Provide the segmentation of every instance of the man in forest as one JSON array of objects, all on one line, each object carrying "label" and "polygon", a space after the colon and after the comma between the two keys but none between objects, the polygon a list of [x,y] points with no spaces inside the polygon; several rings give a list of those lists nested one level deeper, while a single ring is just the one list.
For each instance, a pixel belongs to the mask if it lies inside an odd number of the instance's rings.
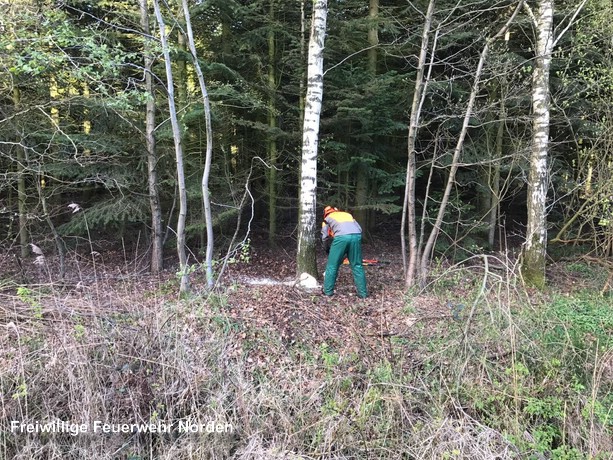
[{"label": "man in forest", "polygon": [[324,275],[324,282],[323,293],[328,296],[333,296],[339,267],[347,256],[351,269],[359,298],[366,298],[368,294],[365,274],[362,263],[362,251],[361,246],[362,230],[359,224],[350,213],[341,211],[334,207],[326,206],[324,210],[322,229],[322,241],[328,255],[328,260]]}]

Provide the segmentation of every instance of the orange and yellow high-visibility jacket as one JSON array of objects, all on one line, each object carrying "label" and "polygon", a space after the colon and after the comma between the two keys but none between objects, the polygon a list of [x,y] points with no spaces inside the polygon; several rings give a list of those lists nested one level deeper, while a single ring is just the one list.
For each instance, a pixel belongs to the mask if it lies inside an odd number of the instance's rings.
[{"label": "orange and yellow high-visibility jacket", "polygon": [[322,242],[325,243],[328,238],[332,238],[336,236],[354,234],[361,234],[362,230],[359,224],[350,213],[341,211],[334,211],[325,216],[321,232]]}]

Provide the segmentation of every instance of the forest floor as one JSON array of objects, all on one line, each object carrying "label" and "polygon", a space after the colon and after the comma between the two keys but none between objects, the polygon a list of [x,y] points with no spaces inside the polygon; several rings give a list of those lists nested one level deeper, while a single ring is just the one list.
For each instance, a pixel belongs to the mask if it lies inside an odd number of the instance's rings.
[{"label": "forest floor", "polygon": [[[330,345],[351,347],[355,341],[362,343],[376,341],[384,337],[404,334],[418,320],[451,320],[454,314],[445,303],[467,296],[467,292],[459,286],[447,297],[423,293],[412,296],[409,303],[404,283],[402,261],[399,248],[384,241],[363,244],[363,258],[378,261],[365,266],[369,295],[365,300],[357,298],[350,268],[347,264],[340,267],[334,297],[323,296],[320,289],[308,291],[293,285],[296,279],[295,242],[288,239],[287,244],[271,248],[261,241],[251,245],[247,261],[239,260],[227,266],[221,285],[225,296],[224,307],[230,318],[257,327],[269,328],[289,343],[299,342],[310,345],[319,345],[328,341]],[[163,303],[177,299],[177,278],[173,269],[169,268],[159,275],[148,275],[145,269],[118,251],[105,251],[92,257],[78,256],[67,262],[67,275],[62,282],[57,282],[55,259],[48,259],[49,266],[36,265],[33,259],[17,264],[16,258],[6,255],[0,263],[0,272],[5,283],[12,280],[24,285],[58,287],[65,294],[59,306],[55,297],[50,305],[51,296],[43,303],[43,310],[49,309],[50,314],[55,307],[68,309],[93,308],[90,301],[95,299],[94,308],[127,310],[132,305],[155,302]],[[196,293],[206,291],[203,273],[199,270],[191,278],[191,288]],[[318,251],[318,270],[321,278],[325,269],[326,255]],[[17,296],[15,300],[27,304],[27,299]]]},{"label": "forest floor", "polygon": [[[329,346],[351,349],[361,343],[377,341],[383,335],[402,333],[414,318],[406,312],[407,300],[403,277],[402,261],[398,249],[381,242],[363,245],[363,258],[378,262],[364,267],[370,296],[364,300],[357,297],[350,267],[346,264],[340,267],[334,297],[323,296],[320,290],[306,291],[290,285],[296,278],[296,266],[293,252],[273,249],[262,246],[254,250],[250,263],[230,266],[226,279],[234,285],[228,300],[234,312],[243,319],[274,329],[288,342],[301,342],[315,347],[327,342]],[[420,296],[414,299],[414,307],[424,316],[450,316],[450,312],[437,300],[430,296]],[[318,255],[318,271],[321,277],[325,270],[326,257],[321,251]]]},{"label": "forest floor", "polygon": [[[7,333],[0,335],[0,458],[48,459],[235,458],[239,459],[396,458],[403,451],[406,458],[488,459],[493,458],[613,458],[613,362],[613,321],[609,296],[597,296],[608,276],[607,270],[578,258],[548,265],[549,288],[540,292],[522,286],[513,254],[491,254],[486,267],[480,254],[454,266],[443,259],[434,264],[428,286],[424,291],[406,291],[399,247],[381,239],[363,245],[363,256],[380,262],[365,267],[370,297],[357,299],[349,266],[340,268],[335,295],[327,298],[318,290],[308,292],[296,287],[295,242],[289,240],[274,248],[254,239],[244,255],[228,266],[218,292],[206,293],[202,271],[191,274],[192,294],[179,300],[176,272],[171,267],[159,275],[148,275],[143,267],[146,258],[100,247],[94,255],[69,254],[65,280],[58,281],[52,256],[35,265],[34,259],[20,262],[8,254],[0,257],[0,328]],[[39,422],[56,419],[92,424],[93,419],[111,422],[202,420],[228,421],[237,429],[230,434],[200,440],[187,436],[141,437],[128,433],[97,437],[26,434],[9,429],[11,421]],[[325,271],[325,254],[318,253],[318,273]]]}]

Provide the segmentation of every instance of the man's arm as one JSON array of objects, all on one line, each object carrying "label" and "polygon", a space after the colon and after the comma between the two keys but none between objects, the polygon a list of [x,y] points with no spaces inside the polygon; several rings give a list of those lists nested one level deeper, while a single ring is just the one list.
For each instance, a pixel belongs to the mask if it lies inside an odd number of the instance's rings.
[{"label": "man's arm", "polygon": [[321,238],[323,247],[326,254],[329,254],[331,245],[332,243],[332,239],[329,234],[329,228],[328,224],[324,221],[322,224]]}]

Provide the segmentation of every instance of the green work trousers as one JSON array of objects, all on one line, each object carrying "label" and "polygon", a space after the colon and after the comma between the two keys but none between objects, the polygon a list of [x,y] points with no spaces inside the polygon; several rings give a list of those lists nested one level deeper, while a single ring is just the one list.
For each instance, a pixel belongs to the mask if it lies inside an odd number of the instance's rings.
[{"label": "green work trousers", "polygon": [[333,295],[339,268],[343,261],[346,256],[349,261],[358,295],[361,299],[368,296],[365,274],[362,263],[361,234],[351,234],[349,235],[341,235],[334,237],[331,245],[324,277],[324,286],[323,290],[325,295]]}]

